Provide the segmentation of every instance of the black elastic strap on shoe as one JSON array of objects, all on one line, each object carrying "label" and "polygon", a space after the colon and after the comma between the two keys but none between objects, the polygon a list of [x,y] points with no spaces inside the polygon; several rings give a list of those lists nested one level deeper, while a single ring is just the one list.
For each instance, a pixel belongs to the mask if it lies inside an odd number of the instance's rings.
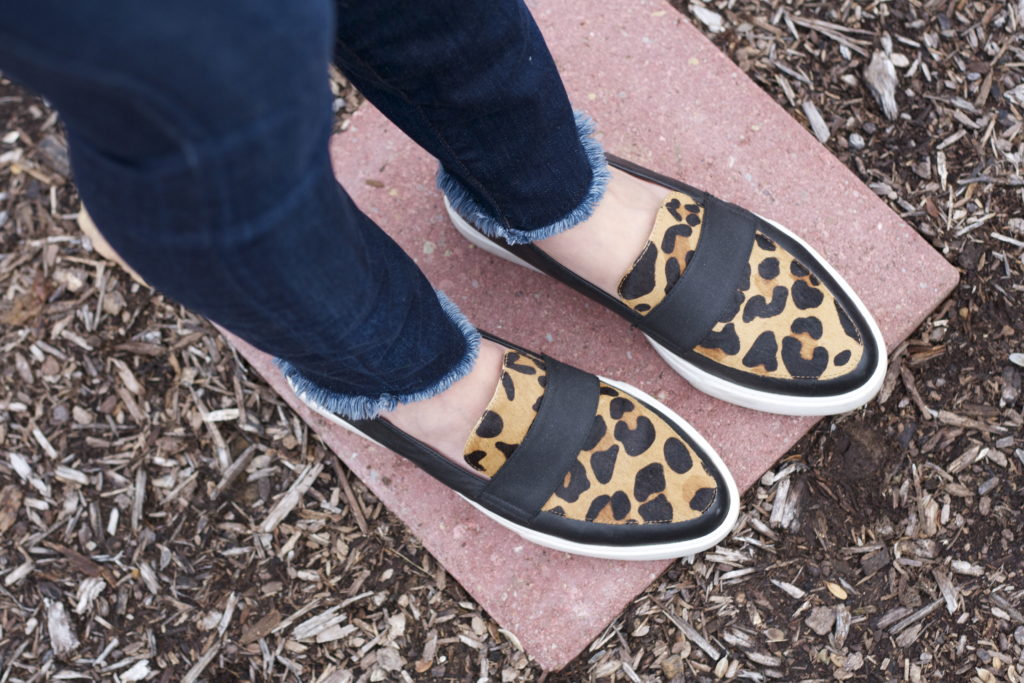
[{"label": "black elastic strap on shoe", "polygon": [[717,199],[706,194],[704,206],[704,223],[696,251],[679,279],[659,304],[637,326],[671,348],[687,351],[696,346],[716,324],[737,293],[737,285],[748,262],[759,218],[749,212]]},{"label": "black elastic strap on shoe", "polygon": [[524,439],[480,493],[477,501],[499,512],[511,521],[522,525],[529,524],[562,481],[577,457],[592,427],[597,408],[599,385],[595,376],[544,356],[547,374],[544,393],[536,416]]}]

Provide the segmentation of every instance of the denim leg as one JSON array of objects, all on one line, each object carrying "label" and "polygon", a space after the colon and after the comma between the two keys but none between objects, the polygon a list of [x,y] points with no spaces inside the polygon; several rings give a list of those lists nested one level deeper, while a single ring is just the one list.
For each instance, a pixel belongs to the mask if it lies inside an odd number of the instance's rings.
[{"label": "denim leg", "polygon": [[88,3],[0,0],[0,70],[47,97],[61,114],[67,130],[75,179],[84,202],[109,243],[152,285],[276,357],[301,390],[326,407],[354,417],[367,417],[396,403],[437,393],[471,368],[479,336],[451,304],[439,298],[411,259],[357,208],[334,179],[326,147],[332,118],[326,68],[332,50],[334,7],[330,0],[283,3],[248,0],[187,0],[160,4],[123,0]]},{"label": "denim leg", "polygon": [[587,219],[602,195],[609,175],[600,145],[590,137],[590,122],[583,114],[575,118],[557,69],[537,26],[522,0],[433,0],[424,3],[401,0],[337,0],[338,18],[335,62],[374,105],[440,161],[439,183],[456,209],[480,229],[518,244],[554,235]]}]

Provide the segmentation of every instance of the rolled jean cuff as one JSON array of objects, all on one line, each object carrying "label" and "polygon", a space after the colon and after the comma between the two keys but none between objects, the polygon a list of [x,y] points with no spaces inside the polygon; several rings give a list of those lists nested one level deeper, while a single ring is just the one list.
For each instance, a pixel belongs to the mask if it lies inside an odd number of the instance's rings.
[{"label": "rolled jean cuff", "polygon": [[475,199],[462,182],[440,166],[437,175],[437,184],[455,211],[477,229],[486,235],[503,239],[510,244],[524,244],[547,238],[568,230],[585,221],[590,217],[603,196],[610,178],[610,173],[602,145],[593,136],[595,125],[592,119],[582,111],[576,110],[574,114],[579,139],[592,171],[592,179],[582,199],[575,208],[559,219],[547,225],[527,230],[517,229],[506,226]]},{"label": "rolled jean cuff", "polygon": [[275,358],[275,363],[281,369],[293,390],[300,399],[313,407],[354,420],[373,419],[381,413],[394,409],[397,405],[424,400],[440,394],[471,371],[479,352],[481,336],[479,332],[452,301],[443,292],[437,291],[437,297],[443,312],[447,315],[464,338],[466,350],[462,357],[439,378],[432,381],[422,388],[408,393],[394,393],[384,392],[374,395],[360,395],[346,394],[326,388],[304,376],[301,371],[285,360]]}]

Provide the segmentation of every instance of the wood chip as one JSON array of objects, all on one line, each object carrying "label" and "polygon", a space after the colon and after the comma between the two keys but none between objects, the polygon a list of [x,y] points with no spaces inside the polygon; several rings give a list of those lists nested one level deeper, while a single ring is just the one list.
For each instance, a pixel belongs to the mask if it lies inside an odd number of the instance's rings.
[{"label": "wood chip", "polygon": [[722,15],[697,3],[693,3],[689,6],[691,11],[712,33],[719,33],[725,30],[724,21]]},{"label": "wood chip", "polygon": [[128,669],[124,672],[120,673],[118,677],[122,683],[127,683],[146,680],[150,677],[151,671],[148,660],[143,659],[136,662]]},{"label": "wood chip", "polygon": [[13,525],[16,520],[21,507],[23,496],[21,488],[13,484],[8,484],[0,488],[0,535],[2,535]]},{"label": "wood chip", "polygon": [[199,679],[206,667],[210,664],[220,651],[221,645],[219,642],[214,642],[203,654],[186,673],[182,679],[182,683],[196,683]]},{"label": "wood chip", "polygon": [[41,495],[45,498],[51,498],[51,490],[49,485],[41,478],[35,474],[34,470],[27,459],[19,454],[14,452],[8,452],[8,460],[11,466],[21,479],[25,481]]},{"label": "wood chip", "polygon": [[842,586],[833,582],[825,582],[825,585],[829,592],[839,600],[845,600],[848,598],[848,594]]},{"label": "wood chip", "polygon": [[217,499],[234,484],[237,479],[248,467],[253,457],[256,453],[256,445],[250,445],[236,458],[231,463],[224,471],[220,479],[210,495],[211,499]]},{"label": "wood chip", "polygon": [[805,591],[790,583],[774,579],[770,579],[771,583],[794,599],[803,599],[807,595]]},{"label": "wood chip", "polygon": [[34,427],[32,430],[33,437],[43,450],[46,455],[52,459],[58,459],[58,454],[47,438],[38,428]]},{"label": "wood chip", "polygon": [[836,617],[833,635],[833,643],[836,648],[843,648],[848,637],[852,623],[852,615],[847,606],[842,604],[837,606],[835,611]]},{"label": "wood chip", "polygon": [[721,656],[718,650],[687,622],[683,619],[662,608],[662,611],[677,628],[681,631],[686,638],[703,651],[714,661],[717,661]]},{"label": "wood chip", "polygon": [[866,575],[871,575],[888,565],[891,559],[888,548],[883,548],[879,550],[862,557],[861,562],[862,569]]},{"label": "wood chip", "polygon": [[8,572],[4,578],[4,586],[13,586],[17,584],[26,577],[30,575],[35,567],[35,563],[31,560],[26,560]]},{"label": "wood chip", "polygon": [[973,429],[986,433],[997,434],[1001,434],[1007,432],[1004,427],[997,425],[990,425],[979,420],[962,416],[946,410],[940,410],[935,413],[936,419],[941,423],[958,427]]},{"label": "wood chip", "polygon": [[900,374],[904,384],[913,401],[918,408],[923,419],[928,420],[933,419],[935,412],[927,404],[921,396],[917,389],[915,380],[907,365],[900,365]]},{"label": "wood chip", "polygon": [[51,541],[43,541],[43,545],[53,550],[62,554],[68,561],[71,568],[88,576],[104,578],[111,586],[116,585],[117,581],[110,570],[71,548],[65,546]]},{"label": "wood chip", "polygon": [[87,577],[79,583],[77,594],[77,602],[73,612],[78,615],[82,615],[89,612],[95,599],[104,591],[107,586],[102,579],[94,577]]},{"label": "wood chip", "polygon": [[347,614],[343,612],[339,615],[340,605],[336,605],[304,621],[296,626],[291,633],[291,637],[298,641],[312,639],[320,632],[329,627],[347,620]]},{"label": "wood chip", "polygon": [[985,574],[984,568],[966,561],[958,560],[953,560],[950,565],[953,572],[958,574],[979,577]]},{"label": "wood chip", "polygon": [[309,488],[319,475],[324,466],[322,460],[305,467],[289,488],[278,500],[268,513],[266,517],[259,527],[260,533],[271,533],[278,525],[298,504]]},{"label": "wood chip", "polygon": [[896,119],[899,111],[895,96],[898,79],[895,67],[889,56],[882,50],[876,50],[873,54],[870,62],[863,73],[865,81],[886,117],[891,120]]},{"label": "wood chip", "polygon": [[63,603],[59,601],[44,599],[44,603],[46,611],[47,627],[51,646],[58,657],[66,657],[78,649],[80,642],[70,621]]},{"label": "wood chip", "polygon": [[273,631],[273,630],[281,621],[282,617],[280,612],[276,609],[273,609],[252,625],[244,630],[239,640],[239,644],[243,646],[263,638]]},{"label": "wood chip", "polygon": [[940,598],[912,613],[889,628],[889,632],[895,635],[926,617],[936,610],[939,606],[943,604],[944,600]]},{"label": "wood chip", "polygon": [[817,606],[812,608],[804,622],[810,629],[820,636],[824,636],[831,632],[836,620],[836,613],[833,608],[824,606]]},{"label": "wood chip", "polygon": [[802,109],[815,136],[822,144],[826,143],[829,139],[831,134],[829,128],[817,107],[811,100],[805,100],[802,104]]},{"label": "wood chip", "polygon": [[958,605],[958,591],[954,585],[948,573],[941,569],[935,569],[933,572],[936,582],[945,602],[948,613],[951,614],[955,613]]}]

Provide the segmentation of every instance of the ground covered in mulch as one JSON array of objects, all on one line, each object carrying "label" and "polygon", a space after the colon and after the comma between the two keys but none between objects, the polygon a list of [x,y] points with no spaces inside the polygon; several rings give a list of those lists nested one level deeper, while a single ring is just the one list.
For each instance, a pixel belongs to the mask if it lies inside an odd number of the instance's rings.
[{"label": "ground covered in mulch", "polygon": [[[896,353],[882,396],[863,410],[821,423],[745,496],[741,524],[728,542],[691,563],[679,562],[638,598],[573,664],[546,680],[1021,680],[1024,669],[1024,429],[1022,292],[1024,288],[1024,121],[1024,3],[924,0],[849,2],[721,0],[678,7],[962,272],[958,289]],[[173,681],[534,680],[544,675],[399,524],[205,322],[147,289],[95,254],[74,225],[78,206],[59,122],[44,102],[0,79],[0,681],[69,680]],[[281,498],[316,462],[325,465],[298,506]],[[336,78],[340,129],[359,98]]]}]

